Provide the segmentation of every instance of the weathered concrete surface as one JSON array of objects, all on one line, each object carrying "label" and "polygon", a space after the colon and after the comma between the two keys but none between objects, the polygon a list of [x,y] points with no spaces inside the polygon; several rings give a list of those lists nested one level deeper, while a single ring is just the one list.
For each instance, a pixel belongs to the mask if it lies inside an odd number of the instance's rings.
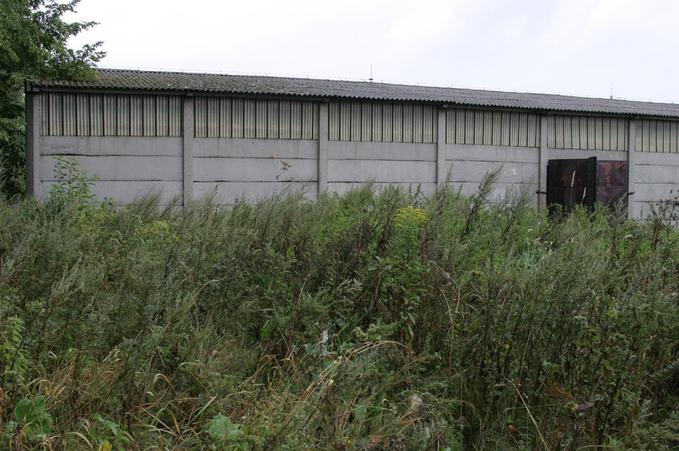
[{"label": "weathered concrete surface", "polygon": [[309,159],[256,158],[213,158],[194,158],[194,180],[200,182],[223,181],[245,182],[249,181],[258,182],[294,181],[313,182],[317,180],[317,174],[318,166],[315,160]]},{"label": "weathered concrete surface", "polygon": [[328,156],[329,160],[371,160],[394,161],[436,161],[436,144],[408,143],[369,142],[328,141]]},{"label": "weathered concrete surface", "polygon": [[108,155],[122,155],[154,156],[161,155],[181,157],[182,153],[182,138],[172,137],[64,137],[41,136],[39,148],[41,155],[89,155],[93,156]]},{"label": "weathered concrete surface", "polygon": [[297,140],[241,139],[230,139],[204,138],[194,140],[193,157],[249,158],[272,158],[291,159],[296,158],[317,160],[318,147],[316,140]]},{"label": "weathered concrete surface", "polygon": [[[171,156],[72,156],[71,158],[78,162],[79,166],[92,175],[96,175],[100,181],[182,181],[182,158]],[[42,181],[56,181],[55,169],[57,161],[57,156],[48,155],[41,157],[40,176]]]}]

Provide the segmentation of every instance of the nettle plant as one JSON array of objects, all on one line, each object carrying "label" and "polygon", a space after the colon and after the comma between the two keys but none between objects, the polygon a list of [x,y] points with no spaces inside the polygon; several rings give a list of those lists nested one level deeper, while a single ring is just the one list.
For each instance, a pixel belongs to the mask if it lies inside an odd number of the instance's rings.
[{"label": "nettle plant", "polygon": [[75,206],[78,210],[82,210],[97,204],[96,197],[90,187],[98,180],[97,176],[88,174],[86,170],[82,169],[77,161],[72,158],[57,156],[54,170],[54,174],[57,182],[49,187],[49,203],[58,208],[63,208],[67,206]]}]

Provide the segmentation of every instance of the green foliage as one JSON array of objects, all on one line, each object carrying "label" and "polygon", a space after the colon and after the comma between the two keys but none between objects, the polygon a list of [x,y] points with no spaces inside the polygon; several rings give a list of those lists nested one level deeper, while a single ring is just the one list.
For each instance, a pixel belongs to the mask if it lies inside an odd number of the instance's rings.
[{"label": "green foliage", "polygon": [[60,209],[74,207],[79,211],[90,208],[96,204],[96,199],[91,190],[91,186],[96,182],[96,178],[89,175],[86,171],[81,168],[76,160],[72,158],[57,156],[54,172],[55,178],[58,183],[53,184],[49,190],[49,198],[50,206]]},{"label": "green foliage", "polygon": [[80,0],[61,1],[57,0],[5,0],[0,3],[0,162],[2,166],[0,191],[11,197],[22,193],[25,189],[25,177],[24,80],[32,80],[56,78],[65,79],[82,79],[92,76],[91,66],[105,55],[100,49],[101,43],[87,44],[79,49],[73,49],[68,46],[69,39],[94,26],[94,22],[66,22],[63,16],[75,11]]},{"label": "green foliage", "polygon": [[15,427],[18,431],[19,435],[26,439],[29,442],[45,438],[52,432],[53,424],[53,420],[46,407],[44,396],[38,396],[33,400],[27,399],[23,399],[18,402],[14,409],[14,415],[16,420]]},{"label": "green foliage", "polygon": [[293,195],[221,209],[210,198],[183,209],[151,197],[120,209],[93,199],[88,176],[67,160],[57,164],[61,182],[47,202],[0,200],[0,442],[6,447],[39,446],[69,449],[476,449],[574,449],[581,447],[608,447],[614,449],[673,449],[678,445],[679,362],[679,234],[666,214],[640,224],[602,209],[551,219],[531,208],[521,196],[496,204],[487,203],[488,188],[470,199],[445,189],[428,198],[390,188],[378,193],[368,188],[312,201]]}]

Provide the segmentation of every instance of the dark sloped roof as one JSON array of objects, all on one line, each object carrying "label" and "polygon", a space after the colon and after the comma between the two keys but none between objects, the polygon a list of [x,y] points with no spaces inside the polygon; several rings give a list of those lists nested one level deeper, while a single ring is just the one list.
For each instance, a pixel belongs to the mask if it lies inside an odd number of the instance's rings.
[{"label": "dark sloped roof", "polygon": [[73,88],[158,91],[171,91],[258,95],[271,95],[401,101],[430,102],[463,105],[571,112],[636,115],[679,118],[679,104],[646,102],[556,95],[407,85],[384,83],[298,78],[149,71],[106,69],[98,69],[94,79],[87,81],[70,81],[54,80],[31,83],[35,86],[51,88]]}]

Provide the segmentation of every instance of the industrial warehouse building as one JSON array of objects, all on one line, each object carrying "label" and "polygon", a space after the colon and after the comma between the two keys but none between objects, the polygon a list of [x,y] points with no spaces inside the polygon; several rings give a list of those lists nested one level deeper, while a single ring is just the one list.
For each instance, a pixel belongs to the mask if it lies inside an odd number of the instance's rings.
[{"label": "industrial warehouse building", "polygon": [[617,100],[347,81],[100,69],[90,81],[43,81],[27,83],[28,151],[28,190],[42,199],[56,181],[54,169],[57,156],[71,156],[98,179],[92,189],[99,196],[124,204],[148,193],[158,193],[165,199],[181,198],[185,203],[212,192],[224,206],[243,198],[253,200],[289,190],[300,190],[312,197],[321,192],[342,192],[371,181],[378,187],[397,184],[430,193],[447,183],[467,194],[473,193],[486,173],[500,166],[501,172],[492,196],[521,191],[531,193],[536,206],[544,205],[549,195],[556,202],[620,200],[628,204],[631,217],[643,217],[659,202],[669,199],[679,186],[679,105]]}]

